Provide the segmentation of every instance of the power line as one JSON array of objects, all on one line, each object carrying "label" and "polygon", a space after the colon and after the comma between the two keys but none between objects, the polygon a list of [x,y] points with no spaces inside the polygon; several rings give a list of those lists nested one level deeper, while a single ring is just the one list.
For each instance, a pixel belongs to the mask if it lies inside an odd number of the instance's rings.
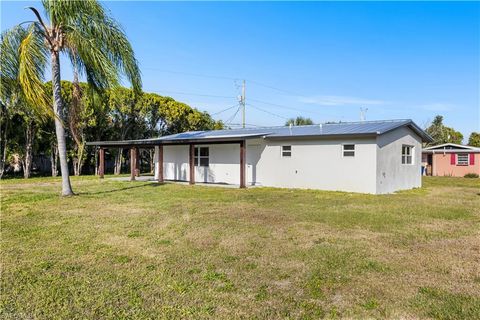
[{"label": "power line", "polygon": [[250,104],[248,104],[248,106],[253,107],[253,108],[266,113],[283,119],[288,120],[289,118],[276,114],[264,109],[258,107]]},{"label": "power line", "polygon": [[264,101],[256,99],[251,98],[248,100],[251,100],[260,103],[264,104],[278,107],[291,110],[303,112],[312,113],[312,114],[316,113],[316,112],[304,110],[296,108],[286,106],[277,104]]},{"label": "power line", "polygon": [[300,96],[302,96],[305,97],[302,95],[292,91],[279,88],[265,84],[262,83],[257,81],[247,79],[249,82],[260,86],[274,90],[281,92],[295,95]]},{"label": "power line", "polygon": [[[231,96],[214,95],[208,94],[193,93],[185,92],[172,91],[166,90],[161,90],[164,92],[178,94],[184,95],[199,96],[206,97],[223,98],[234,99],[237,97]],[[157,91],[148,91],[153,92],[160,94],[162,94],[161,92]]]},{"label": "power line", "polygon": [[[230,80],[238,80],[242,77],[231,77],[215,75],[210,75],[198,73],[193,73],[178,71],[168,70],[156,68],[147,67],[143,67],[143,69],[151,70],[161,72],[175,74],[191,76],[217,79]],[[305,97],[304,95],[288,90],[269,85],[255,80],[249,79],[243,79],[256,85],[260,86],[281,92]]]},{"label": "power line", "polygon": [[241,109],[241,105],[240,107],[239,105],[236,111],[233,115],[234,116],[232,116],[225,121],[225,124],[228,124],[232,122],[233,121],[240,110]]},{"label": "power line", "polygon": [[213,115],[217,115],[224,112],[234,108],[238,106],[238,104],[237,104],[233,106],[232,106],[217,112],[211,114],[213,117]]},{"label": "power line", "polygon": [[156,68],[144,67],[143,69],[151,70],[161,72],[167,73],[184,75],[191,76],[209,78],[221,79],[230,80],[237,80],[240,78],[233,78],[224,76],[210,75],[203,74],[193,73],[184,72],[176,71],[161,69]]}]

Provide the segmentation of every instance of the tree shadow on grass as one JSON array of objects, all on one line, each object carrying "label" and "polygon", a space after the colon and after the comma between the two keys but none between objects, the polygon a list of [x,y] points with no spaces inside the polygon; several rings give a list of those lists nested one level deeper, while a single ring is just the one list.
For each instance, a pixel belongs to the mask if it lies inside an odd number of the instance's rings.
[{"label": "tree shadow on grass", "polygon": [[147,182],[149,183],[144,183],[139,185],[129,186],[113,189],[101,191],[97,191],[81,192],[77,193],[77,195],[96,195],[113,193],[125,191],[125,190],[136,189],[146,187],[158,187],[166,185],[164,184],[166,183]]}]

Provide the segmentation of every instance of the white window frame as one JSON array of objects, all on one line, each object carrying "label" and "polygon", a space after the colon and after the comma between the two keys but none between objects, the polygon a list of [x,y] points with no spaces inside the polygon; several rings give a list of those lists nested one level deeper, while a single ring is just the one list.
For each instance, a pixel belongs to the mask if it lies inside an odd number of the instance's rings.
[{"label": "white window frame", "polygon": [[[415,150],[414,146],[410,145],[402,144],[401,151],[401,161],[402,165],[413,165],[414,163],[414,154]],[[408,152],[404,153],[404,151],[408,150],[411,152]],[[410,159],[410,163],[408,163],[408,159]]]},{"label": "white window frame", "polygon": [[[469,166],[470,164],[470,155],[467,153],[457,153],[456,156],[456,165],[459,166]],[[462,156],[466,157],[466,161],[464,160],[463,159],[461,163],[459,160],[460,160],[460,156]]]},{"label": "white window frame", "polygon": [[[356,152],[356,144],[352,143],[346,143],[342,144],[342,157],[345,158],[355,158]],[[345,146],[353,146],[353,149],[345,149]],[[348,154],[353,153],[350,155],[345,155],[346,151]]]},{"label": "white window frame", "polygon": [[[209,156],[210,152],[209,151],[209,147],[195,147],[194,154],[194,166],[197,167],[209,167]],[[201,155],[201,149],[206,149],[207,151],[207,155]],[[201,165],[202,159],[206,159],[208,164],[206,165]]]},{"label": "white window frame", "polygon": [[[281,152],[281,157],[284,158],[291,158],[292,156],[292,146],[290,145],[282,145],[280,150]],[[287,150],[284,149],[286,148]]]}]

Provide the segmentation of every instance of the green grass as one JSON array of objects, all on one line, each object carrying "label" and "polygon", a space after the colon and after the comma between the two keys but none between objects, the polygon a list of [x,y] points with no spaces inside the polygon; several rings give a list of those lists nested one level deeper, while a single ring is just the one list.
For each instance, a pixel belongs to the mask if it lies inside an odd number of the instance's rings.
[{"label": "green grass", "polygon": [[1,181],[1,269],[0,318],[7,319],[156,319],[160,318],[227,319],[409,318],[464,319],[480,318],[480,183],[477,179],[449,178],[426,178],[423,188],[380,196],[335,192],[265,188],[234,189],[138,182],[126,182],[90,177],[73,177],[73,183],[77,196],[66,198],[59,197],[60,180],[52,178]]}]

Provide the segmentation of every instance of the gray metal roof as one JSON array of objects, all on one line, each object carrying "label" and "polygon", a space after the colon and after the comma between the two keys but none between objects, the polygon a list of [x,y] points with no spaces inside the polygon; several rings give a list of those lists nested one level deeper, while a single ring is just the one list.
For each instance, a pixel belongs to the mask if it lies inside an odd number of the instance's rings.
[{"label": "gray metal roof", "polygon": [[196,142],[221,142],[236,141],[261,137],[269,139],[292,137],[319,137],[352,136],[357,135],[361,136],[372,135],[380,135],[401,127],[409,127],[421,137],[423,141],[432,141],[431,137],[411,120],[407,119],[391,120],[371,121],[353,122],[327,123],[315,125],[270,127],[231,129],[207,131],[192,131],[150,139],[123,141],[109,141],[89,142],[88,145],[96,145],[101,146],[127,144],[166,144]]}]

